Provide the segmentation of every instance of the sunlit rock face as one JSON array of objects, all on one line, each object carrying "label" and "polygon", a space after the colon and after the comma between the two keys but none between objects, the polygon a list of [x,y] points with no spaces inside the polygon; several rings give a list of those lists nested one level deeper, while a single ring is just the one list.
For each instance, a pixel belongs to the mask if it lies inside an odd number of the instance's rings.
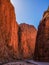
[{"label": "sunlit rock face", "polygon": [[34,26],[23,23],[18,26],[20,26],[19,29],[19,36],[20,44],[19,45],[20,49],[21,59],[32,59],[33,57],[34,50],[35,46],[36,37],[37,31]]},{"label": "sunlit rock face", "polygon": [[3,0],[5,1],[1,0],[0,1],[0,62],[4,62],[5,60],[5,62],[12,61],[14,61],[12,60],[19,57],[18,46],[18,25],[16,21],[14,10],[14,8],[10,2],[10,0]]},{"label": "sunlit rock face", "polygon": [[46,61],[44,62],[48,61],[49,63],[49,7],[48,10],[45,12],[44,13],[43,17],[39,25],[37,35],[36,43],[35,47],[34,60],[39,61]]}]

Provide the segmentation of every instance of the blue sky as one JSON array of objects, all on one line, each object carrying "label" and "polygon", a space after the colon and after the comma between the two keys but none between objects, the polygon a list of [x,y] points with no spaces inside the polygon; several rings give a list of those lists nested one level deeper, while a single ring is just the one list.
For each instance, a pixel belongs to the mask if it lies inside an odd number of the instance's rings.
[{"label": "blue sky", "polygon": [[15,8],[16,18],[17,22],[20,23],[25,23],[33,25],[37,28],[38,28],[39,23],[42,18],[44,11],[47,10],[49,4],[49,0],[11,0],[11,1],[13,4]]}]

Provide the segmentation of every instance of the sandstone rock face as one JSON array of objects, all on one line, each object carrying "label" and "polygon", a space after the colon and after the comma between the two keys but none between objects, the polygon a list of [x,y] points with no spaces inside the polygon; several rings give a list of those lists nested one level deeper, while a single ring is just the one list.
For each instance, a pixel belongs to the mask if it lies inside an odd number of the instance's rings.
[{"label": "sandstone rock face", "polygon": [[0,62],[5,62],[3,61],[7,62],[19,57],[18,46],[18,23],[17,25],[16,20],[14,12],[14,8],[10,2],[10,0],[3,0],[5,1],[1,0],[0,1]]},{"label": "sandstone rock face", "polygon": [[14,8],[12,4],[11,5],[10,0],[3,0],[5,1],[1,0],[0,1],[0,63],[3,63],[11,61],[16,61],[18,59],[31,59],[33,56],[35,45],[36,35],[37,31],[34,27],[34,26],[26,24],[22,24],[18,25],[18,23],[16,21],[15,13],[14,12]]},{"label": "sandstone rock face", "polygon": [[19,43],[20,41],[20,47],[19,45],[20,48],[20,52],[22,60],[23,59],[31,59],[33,56],[35,45],[36,35],[37,31],[34,26],[23,23],[21,25],[20,23],[19,32],[19,38],[20,36],[19,41],[20,39]]},{"label": "sandstone rock face", "polygon": [[39,61],[48,61],[49,63],[49,7],[48,9],[44,14],[42,19],[39,25],[37,35],[36,43],[34,56],[34,60]]}]

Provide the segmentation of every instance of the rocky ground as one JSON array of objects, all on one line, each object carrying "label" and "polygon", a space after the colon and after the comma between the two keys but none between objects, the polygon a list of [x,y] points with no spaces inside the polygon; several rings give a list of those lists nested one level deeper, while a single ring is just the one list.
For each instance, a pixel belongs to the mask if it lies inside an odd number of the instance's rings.
[{"label": "rocky ground", "polygon": [[24,60],[22,61],[11,62],[5,63],[0,63],[0,65],[49,65],[49,62],[36,62],[32,60]]},{"label": "rocky ground", "polygon": [[22,61],[16,61],[18,62],[14,62],[4,63],[5,64],[0,63],[0,65],[38,65],[33,63]]}]

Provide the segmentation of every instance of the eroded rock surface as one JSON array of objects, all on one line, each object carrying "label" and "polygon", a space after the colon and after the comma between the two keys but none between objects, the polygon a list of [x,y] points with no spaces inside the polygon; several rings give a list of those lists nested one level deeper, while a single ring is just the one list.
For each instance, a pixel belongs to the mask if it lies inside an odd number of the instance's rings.
[{"label": "eroded rock surface", "polygon": [[34,56],[34,60],[38,61],[42,61],[49,62],[49,7],[48,10],[44,12],[43,18],[42,19],[39,25],[37,35],[36,43]]},{"label": "eroded rock surface", "polygon": [[29,59],[33,58],[34,49],[35,47],[36,35],[37,31],[34,26],[26,24],[22,24],[18,25],[17,21],[16,23],[15,11],[13,6],[10,2],[10,0],[3,0],[5,1],[1,0],[0,1],[0,62],[3,63],[14,61],[21,59]]},{"label": "eroded rock surface", "polygon": [[10,3],[10,0],[3,0],[5,1],[1,0],[0,1],[0,62],[3,62],[14,61],[12,60],[19,57],[18,50],[18,25],[16,21],[15,15],[14,11],[15,13],[13,5]]},{"label": "eroded rock surface", "polygon": [[35,45],[36,37],[37,31],[34,26],[27,24],[23,23],[21,24],[20,25],[19,31],[20,43],[20,48],[21,58],[24,59],[29,59],[33,58],[33,56]]}]

